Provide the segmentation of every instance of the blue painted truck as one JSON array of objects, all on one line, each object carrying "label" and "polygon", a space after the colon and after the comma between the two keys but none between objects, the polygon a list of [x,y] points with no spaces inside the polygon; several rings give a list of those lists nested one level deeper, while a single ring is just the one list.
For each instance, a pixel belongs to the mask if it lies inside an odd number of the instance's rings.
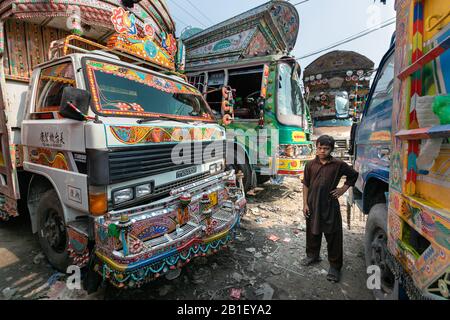
[{"label": "blue painted truck", "polygon": [[392,45],[381,61],[360,120],[353,124],[351,136],[352,147],[350,153],[353,157],[353,167],[360,173],[356,185],[350,192],[347,209],[347,219],[350,227],[350,216],[352,205],[356,204],[363,213],[368,216],[365,233],[364,242],[366,265],[376,265],[380,267],[381,289],[372,291],[377,299],[394,299],[399,298],[400,287],[398,282],[388,266],[386,260],[386,252],[387,205],[389,186],[389,171],[391,148],[392,113],[393,101],[394,68],[394,46]]},{"label": "blue painted truck", "polygon": [[352,139],[354,154],[354,168],[359,172],[359,176],[351,198],[365,214],[369,214],[371,208],[378,203],[386,203],[386,193],[389,187],[389,159],[391,148],[391,118],[393,102],[394,64],[394,48],[392,45],[383,58],[373,83],[360,121],[356,125]]}]

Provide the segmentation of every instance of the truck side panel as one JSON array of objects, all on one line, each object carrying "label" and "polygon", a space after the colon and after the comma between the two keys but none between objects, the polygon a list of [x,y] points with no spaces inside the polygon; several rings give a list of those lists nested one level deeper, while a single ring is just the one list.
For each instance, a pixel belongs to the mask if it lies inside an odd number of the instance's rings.
[{"label": "truck side panel", "polygon": [[[413,281],[412,286],[417,288],[426,297],[441,299],[449,299],[450,234],[449,169],[447,164],[450,158],[448,139],[450,133],[445,118],[436,119],[439,113],[435,106],[443,99],[448,99],[449,85],[449,69],[445,67],[449,62],[448,39],[450,24],[448,13],[448,2],[436,0],[404,0],[396,2],[397,18],[395,73],[396,77],[392,124],[395,135],[391,160],[390,195],[388,223],[388,247],[397,265]],[[448,103],[443,102],[440,108],[448,108]]]}]

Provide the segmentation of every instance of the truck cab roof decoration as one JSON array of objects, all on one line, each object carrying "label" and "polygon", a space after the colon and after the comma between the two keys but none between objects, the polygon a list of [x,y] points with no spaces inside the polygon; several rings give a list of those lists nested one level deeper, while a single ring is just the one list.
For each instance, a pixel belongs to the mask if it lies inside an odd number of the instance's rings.
[{"label": "truck cab roof decoration", "polygon": [[187,69],[197,68],[203,65],[208,65],[232,61],[236,61],[240,59],[250,57],[272,55],[281,53],[288,54],[295,46],[299,29],[299,17],[296,8],[290,3],[283,1],[272,1],[267,3],[221,23],[183,39],[186,49],[187,54],[186,59]]}]

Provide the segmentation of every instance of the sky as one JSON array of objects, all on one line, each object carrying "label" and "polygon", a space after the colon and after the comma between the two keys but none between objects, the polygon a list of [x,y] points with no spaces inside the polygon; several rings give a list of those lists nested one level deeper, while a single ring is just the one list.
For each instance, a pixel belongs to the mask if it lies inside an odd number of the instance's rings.
[{"label": "sky", "polygon": [[[330,45],[395,17],[394,0],[387,0],[386,5],[374,0],[310,0],[296,6],[300,19],[300,29],[296,46],[292,53],[295,57],[300,57],[324,48]],[[166,0],[176,24],[177,36],[188,26],[206,28],[267,2],[269,0]],[[395,23],[356,40],[313,56],[298,60],[303,69],[320,56],[334,50],[351,50],[363,54],[373,61],[377,67],[389,46],[392,35],[395,29]],[[290,0],[294,5],[303,0]]]}]

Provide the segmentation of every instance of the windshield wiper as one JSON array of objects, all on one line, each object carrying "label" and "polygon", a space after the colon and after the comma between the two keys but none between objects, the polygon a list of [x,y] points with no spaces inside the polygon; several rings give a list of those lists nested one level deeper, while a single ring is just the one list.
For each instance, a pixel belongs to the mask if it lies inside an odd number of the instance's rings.
[{"label": "windshield wiper", "polygon": [[137,120],[137,123],[140,124],[148,122],[155,120],[159,120],[161,119],[175,121],[183,123],[188,123],[185,121],[181,121],[183,120],[176,119],[166,116],[150,116],[152,117],[148,117]]}]

